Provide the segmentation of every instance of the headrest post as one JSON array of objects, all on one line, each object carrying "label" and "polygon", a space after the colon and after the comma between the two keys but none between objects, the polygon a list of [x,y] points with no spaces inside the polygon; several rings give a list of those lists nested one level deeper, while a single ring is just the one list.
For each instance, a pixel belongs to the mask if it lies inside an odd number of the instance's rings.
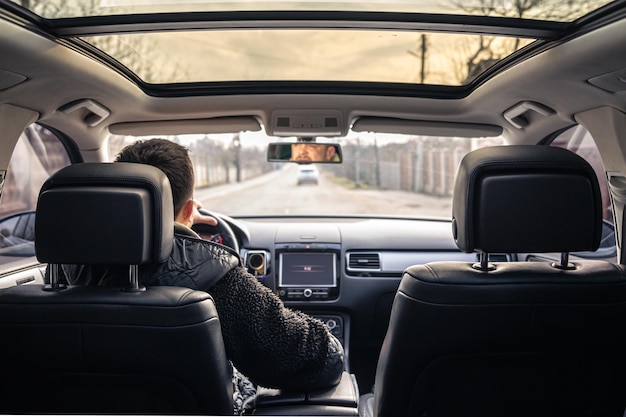
[{"label": "headrest post", "polygon": [[68,286],[59,283],[59,264],[48,264],[48,267],[50,283],[44,286],[44,291],[52,291],[63,290]]},{"label": "headrest post", "polygon": [[129,265],[129,286],[123,290],[129,292],[142,292],[147,289],[143,286],[139,285],[139,265]]},{"label": "headrest post", "polygon": [[471,267],[477,270],[487,272],[487,271],[491,271],[496,269],[494,265],[488,262],[489,256],[488,252],[481,251],[479,255],[480,257],[480,262],[478,263],[474,263]]},{"label": "headrest post", "polygon": [[551,266],[558,269],[567,270],[572,270],[576,269],[575,265],[573,263],[569,262],[569,254],[568,252],[564,252],[562,253],[561,254],[561,259],[560,263],[557,264],[556,262],[552,263]]}]

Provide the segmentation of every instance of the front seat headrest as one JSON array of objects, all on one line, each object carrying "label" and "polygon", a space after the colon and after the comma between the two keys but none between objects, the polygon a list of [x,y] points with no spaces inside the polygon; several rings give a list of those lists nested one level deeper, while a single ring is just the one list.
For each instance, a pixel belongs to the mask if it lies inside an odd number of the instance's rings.
[{"label": "front seat headrest", "polygon": [[134,265],[165,261],[171,253],[173,242],[174,218],[172,192],[168,178],[161,170],[151,165],[116,162],[112,163],[85,163],[71,165],[60,170],[46,181],[42,187],[38,199],[35,224],[35,242],[36,256],[40,262],[55,264],[89,264]]},{"label": "front seat headrest", "polygon": [[515,145],[482,148],[469,153],[462,160],[459,167],[453,196],[453,233],[457,246],[465,252],[481,251],[487,253],[524,253],[592,251],[597,249],[600,242],[602,226],[602,200],[597,178],[593,168],[581,157],[565,149],[555,147],[534,145]]}]

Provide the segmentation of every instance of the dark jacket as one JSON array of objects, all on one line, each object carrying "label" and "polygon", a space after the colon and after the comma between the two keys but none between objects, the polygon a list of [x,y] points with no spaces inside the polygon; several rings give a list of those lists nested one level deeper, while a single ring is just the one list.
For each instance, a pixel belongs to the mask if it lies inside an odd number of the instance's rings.
[{"label": "dark jacket", "polygon": [[[343,368],[343,350],[340,344],[321,321],[299,312],[286,308],[280,299],[243,268],[240,256],[225,246],[200,239],[192,230],[176,224],[173,253],[165,263],[140,266],[140,282],[146,286],[169,285],[207,291],[214,299],[220,319],[227,355],[237,369],[257,384],[265,387],[303,390],[332,386],[339,382]],[[64,265],[62,269],[68,281],[73,284],[84,285],[124,285],[127,281],[128,268]]]}]

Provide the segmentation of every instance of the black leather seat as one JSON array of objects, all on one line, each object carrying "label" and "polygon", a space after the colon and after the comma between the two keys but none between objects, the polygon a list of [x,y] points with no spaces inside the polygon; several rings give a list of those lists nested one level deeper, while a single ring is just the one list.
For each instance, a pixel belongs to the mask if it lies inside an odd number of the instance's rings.
[{"label": "black leather seat", "polygon": [[[453,233],[459,248],[466,252],[480,252],[482,263],[443,262],[412,266],[405,271],[393,305],[389,326],[378,364],[374,397],[374,415],[379,417],[422,416],[589,416],[622,415],[626,406],[626,330],[626,278],[622,266],[601,261],[583,260],[568,261],[567,252],[594,250],[598,247],[601,231],[601,197],[594,171],[583,159],[566,150],[544,146],[508,146],[473,151],[460,163],[453,203]],[[560,262],[488,262],[488,253],[525,253],[564,253]]]},{"label": "black leather seat", "polygon": [[96,264],[129,265],[129,286],[122,288],[113,287],[71,286],[65,288],[55,280],[48,286],[33,285],[13,287],[0,291],[0,355],[3,359],[0,387],[0,413],[150,414],[198,414],[233,415],[231,369],[226,359],[219,321],[213,301],[207,293],[184,288],[168,287],[141,288],[137,280],[136,265],[164,261],[171,253],[173,234],[173,206],[170,184],[162,171],[147,165],[118,163],[110,164],[89,163],[71,166],[59,171],[44,184],[39,196],[35,229],[37,258],[42,262],[50,264]]}]

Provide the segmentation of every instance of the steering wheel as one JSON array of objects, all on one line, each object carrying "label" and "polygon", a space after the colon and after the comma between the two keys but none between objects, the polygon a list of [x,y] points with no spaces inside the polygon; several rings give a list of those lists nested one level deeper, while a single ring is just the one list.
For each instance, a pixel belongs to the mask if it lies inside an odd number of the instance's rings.
[{"label": "steering wheel", "polygon": [[232,229],[226,221],[219,215],[202,208],[198,209],[201,214],[210,216],[217,220],[217,226],[212,226],[207,224],[199,223],[193,225],[192,230],[199,234],[203,239],[215,242],[229,247],[236,251],[239,255],[239,246],[238,241]]}]

